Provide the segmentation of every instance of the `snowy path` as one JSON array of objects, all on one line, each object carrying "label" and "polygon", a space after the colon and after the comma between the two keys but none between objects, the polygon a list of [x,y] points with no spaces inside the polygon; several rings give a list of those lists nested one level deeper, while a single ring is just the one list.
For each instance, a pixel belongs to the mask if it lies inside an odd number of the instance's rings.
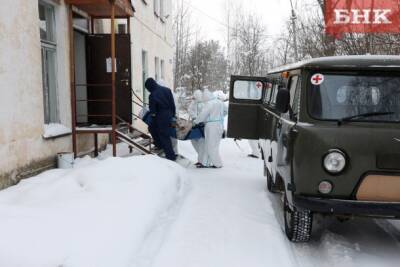
[{"label": "snowy path", "polygon": [[[310,244],[292,244],[286,240],[280,224],[282,216],[279,196],[274,196],[266,193],[261,161],[247,158],[245,153],[240,151],[231,140],[225,140],[222,145],[225,167],[221,170],[203,170],[189,169],[188,174],[191,184],[191,189],[175,214],[166,220],[166,226],[157,230],[143,248],[147,260],[134,266],[175,267],[211,267],[303,266],[398,266],[400,259],[400,233],[390,221],[378,221],[366,219],[359,219],[341,224],[333,219],[317,218],[315,222],[315,236]],[[194,153],[189,144],[183,143],[180,147],[181,153],[194,160]],[[247,150],[247,143],[242,141],[241,146]]]}]

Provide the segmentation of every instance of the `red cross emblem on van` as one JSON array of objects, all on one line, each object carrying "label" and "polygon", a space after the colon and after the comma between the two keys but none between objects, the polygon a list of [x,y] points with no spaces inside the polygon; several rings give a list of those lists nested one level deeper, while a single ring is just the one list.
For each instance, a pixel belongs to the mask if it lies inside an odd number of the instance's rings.
[{"label": "red cross emblem on van", "polygon": [[400,8],[399,10],[400,0],[325,0],[325,20],[326,32],[331,35],[339,36],[345,33],[400,33]]},{"label": "red cross emblem on van", "polygon": [[311,78],[311,83],[314,85],[321,85],[324,81],[324,75],[322,74],[316,73],[318,74],[314,74]]}]

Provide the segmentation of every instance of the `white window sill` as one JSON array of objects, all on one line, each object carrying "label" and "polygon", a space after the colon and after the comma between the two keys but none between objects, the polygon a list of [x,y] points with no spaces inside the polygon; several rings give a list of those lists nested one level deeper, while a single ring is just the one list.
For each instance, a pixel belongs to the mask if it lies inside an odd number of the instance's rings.
[{"label": "white window sill", "polygon": [[51,123],[49,124],[45,124],[44,127],[44,131],[43,135],[42,135],[44,139],[52,139],[66,136],[71,134],[72,132],[73,131],[69,128],[61,124],[55,123]]}]

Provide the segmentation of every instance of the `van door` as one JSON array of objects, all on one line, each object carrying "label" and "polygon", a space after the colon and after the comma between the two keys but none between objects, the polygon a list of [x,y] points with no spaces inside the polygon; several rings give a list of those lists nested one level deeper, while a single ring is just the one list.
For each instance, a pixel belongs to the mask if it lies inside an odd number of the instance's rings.
[{"label": "van door", "polygon": [[281,118],[276,128],[277,132],[277,153],[276,157],[277,161],[276,164],[279,172],[286,182],[290,182],[291,172],[291,162],[293,155],[293,141],[295,137],[294,133],[292,130],[297,122],[298,111],[299,107],[299,95],[301,91],[301,81],[300,76],[296,74],[289,78],[288,89],[290,92],[290,107],[291,111],[285,114],[281,114]]},{"label": "van door", "polygon": [[275,108],[277,95],[279,90],[284,86],[281,80],[278,79],[273,82],[273,87],[271,93],[270,101],[269,102],[264,109],[265,115],[265,124],[267,129],[266,136],[266,140],[265,156],[267,160],[267,166],[272,176],[274,181],[276,181],[277,162],[276,158],[277,158],[278,145],[277,144],[278,136],[277,138],[278,133],[278,129],[280,121],[280,114],[277,113]]},{"label": "van door", "polygon": [[236,76],[232,76],[230,84],[230,97],[228,123],[228,137],[233,138],[239,138],[257,140],[260,138],[260,124],[263,120],[260,110],[260,106],[262,105],[264,95],[267,81],[267,77],[256,77]]}]

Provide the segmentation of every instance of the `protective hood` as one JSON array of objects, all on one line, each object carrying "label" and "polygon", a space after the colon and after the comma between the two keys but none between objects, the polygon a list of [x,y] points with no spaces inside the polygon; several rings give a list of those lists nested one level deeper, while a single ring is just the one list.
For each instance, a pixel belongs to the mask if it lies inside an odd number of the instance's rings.
[{"label": "protective hood", "polygon": [[224,102],[227,98],[225,94],[224,95],[223,91],[219,90],[217,91],[215,91],[214,94],[216,98]]},{"label": "protective hood", "polygon": [[208,89],[205,89],[203,93],[203,101],[206,102],[207,102],[216,98],[215,97]]},{"label": "protective hood", "polygon": [[145,87],[150,93],[156,90],[159,86],[156,81],[152,78],[148,78],[145,83]]},{"label": "protective hood", "polygon": [[196,90],[193,95],[195,101],[198,102],[202,102],[203,100],[203,94],[200,90]]}]

